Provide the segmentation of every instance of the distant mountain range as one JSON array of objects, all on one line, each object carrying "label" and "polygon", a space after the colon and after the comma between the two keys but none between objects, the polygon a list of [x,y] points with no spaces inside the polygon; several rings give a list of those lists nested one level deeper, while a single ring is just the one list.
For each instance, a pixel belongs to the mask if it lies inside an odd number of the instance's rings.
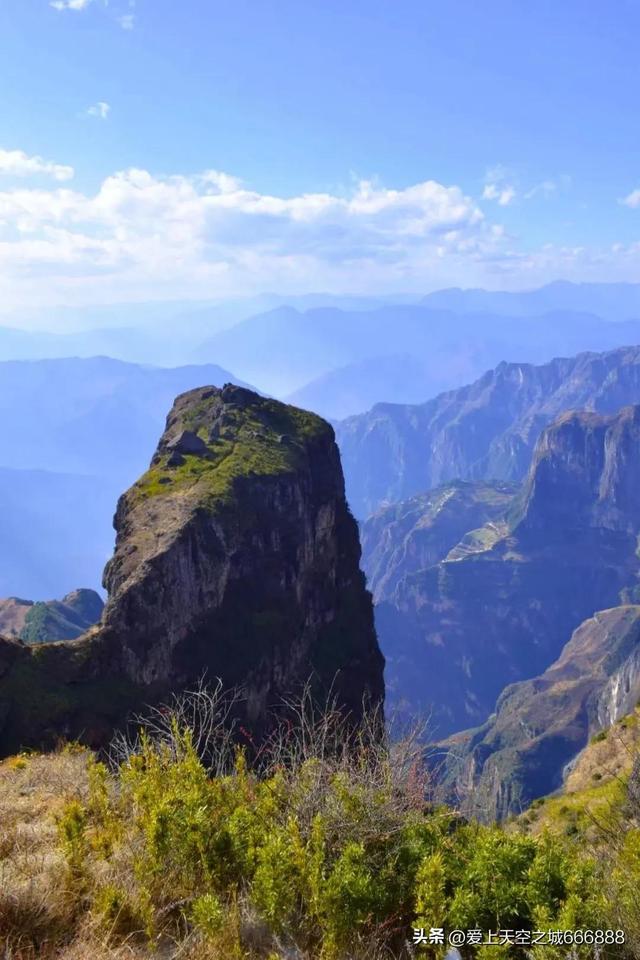
[{"label": "distant mountain range", "polygon": [[286,302],[302,310],[330,306],[351,311],[374,308],[385,304],[386,298],[337,296],[328,294],[311,294],[285,298],[276,294],[263,295],[220,301],[187,301],[127,303],[88,307],[57,307],[0,314],[0,360],[108,356],[130,362],[171,366],[187,364],[198,358],[200,344],[214,334],[251,316],[274,309]]},{"label": "distant mountain range", "polygon": [[[475,496],[465,491],[473,528],[440,560],[406,564],[377,607],[377,627],[387,663],[387,688],[393,702],[412,712],[432,713],[434,729],[440,736],[485,722],[505,685],[543,672],[558,655],[576,627],[597,610],[638,600],[640,567],[637,551],[640,517],[637,480],[640,469],[640,405],[609,416],[580,412],[563,414],[544,430],[535,448],[532,464],[522,493],[509,500],[504,494],[501,515],[499,500],[483,485]],[[446,491],[424,512],[423,526],[434,532],[448,503]],[[402,547],[400,532],[392,525],[377,532]],[[477,521],[488,508],[488,495],[492,518],[478,529]],[[369,542],[365,559],[377,556]],[[365,544],[368,529],[378,518],[365,523]],[[394,558],[389,543],[385,546],[387,556]]]},{"label": "distant mountain range", "polygon": [[377,402],[418,403],[471,381],[501,361],[538,363],[588,350],[600,351],[640,341],[640,284],[575,284],[560,282],[533,291],[510,293],[454,289],[435,292],[423,298],[399,295],[387,297],[316,294],[285,296],[270,293],[227,301],[116,304],[83,308],[54,308],[0,315],[0,360],[107,356],[129,362],[167,366],[210,363],[225,367],[264,391],[314,410],[333,420],[364,412]]},{"label": "distant mountain range", "polygon": [[640,403],[640,347],[627,347],[601,354],[585,353],[569,359],[557,359],[539,366],[521,363],[502,363],[468,386],[445,393],[421,405],[376,404],[368,413],[346,419],[337,425],[337,435],[343,461],[350,504],[358,517],[365,517],[382,506],[411,496],[454,479],[521,480],[527,471],[535,442],[544,426],[556,416],[569,409],[593,410],[602,413],[613,412],[625,404]]},{"label": "distant mountain range", "polygon": [[485,313],[510,316],[535,316],[551,311],[586,312],[596,314],[606,320],[616,321],[640,318],[640,284],[624,283],[576,283],[560,280],[533,290],[513,292],[452,288],[440,290],[426,296],[421,302],[431,309],[444,309],[462,313]]},{"label": "distant mountain range", "polygon": [[396,403],[417,403],[424,400],[426,387],[431,382],[426,365],[412,354],[393,354],[358,361],[325,374],[286,397],[286,402],[311,410],[322,412],[324,416],[334,420],[344,418],[356,411],[368,409],[377,403],[381,395],[393,397]]},{"label": "distant mountain range", "polygon": [[553,311],[536,317],[512,317],[479,313],[465,314],[410,305],[393,305],[355,312],[328,308],[299,311],[287,305],[252,317],[207,339],[193,355],[194,359],[218,363],[274,395],[305,403],[324,416],[334,418],[365,410],[374,396],[380,401],[398,401],[411,397],[426,400],[443,391],[469,383],[502,360],[538,363],[588,350],[600,350],[640,342],[640,319],[611,323],[589,313]]}]

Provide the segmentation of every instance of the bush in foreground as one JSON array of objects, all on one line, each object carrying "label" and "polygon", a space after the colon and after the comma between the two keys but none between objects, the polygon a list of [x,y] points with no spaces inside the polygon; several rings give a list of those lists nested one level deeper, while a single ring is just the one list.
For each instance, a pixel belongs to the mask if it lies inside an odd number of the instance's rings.
[{"label": "bush in foreground", "polygon": [[[87,787],[69,798],[57,815],[57,879],[55,923],[15,926],[4,890],[0,898],[0,936],[5,935],[8,957],[163,957],[340,960],[445,956],[441,946],[412,947],[411,928],[546,929],[607,926],[607,909],[596,861],[581,853],[577,845],[547,833],[537,837],[463,821],[454,812],[431,801],[416,738],[392,745],[382,738],[376,717],[355,731],[332,710],[317,717],[306,705],[284,720],[269,743],[257,751],[248,743],[252,763],[229,735],[229,708],[219,692],[199,691],[146,721],[135,744],[120,743],[110,766],[87,758]],[[466,948],[465,957],[595,957],[593,947],[543,947],[525,954],[523,948]],[[601,956],[624,956],[620,947]]]}]

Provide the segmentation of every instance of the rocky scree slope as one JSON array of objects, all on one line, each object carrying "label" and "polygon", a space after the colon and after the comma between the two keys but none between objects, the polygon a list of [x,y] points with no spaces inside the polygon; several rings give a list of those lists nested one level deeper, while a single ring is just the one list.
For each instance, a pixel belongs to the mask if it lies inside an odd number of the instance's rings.
[{"label": "rocky scree slope", "polygon": [[336,428],[347,484],[347,496],[357,518],[364,518],[388,503],[402,500],[455,479],[521,481],[528,471],[534,446],[543,428],[559,415],[573,408],[611,414],[625,405],[640,403],[640,347],[624,347],[604,353],[583,353],[569,359],[559,359],[537,366],[527,363],[501,363],[470,385],[444,393],[420,405],[378,404],[369,412],[343,420]]},{"label": "rocky scree slope", "polygon": [[257,739],[265,731],[269,711],[284,695],[297,693],[312,674],[319,694],[331,691],[341,705],[357,717],[365,698],[378,703],[383,697],[383,660],[375,636],[371,598],[359,567],[360,551],[357,528],[346,504],[340,460],[332,428],[320,418],[232,385],[196,389],[177,398],[148,471],[120,499],[115,517],[116,549],[103,578],[109,596],[101,623],[74,642],[32,647],[8,639],[0,642],[0,750],[6,753],[25,745],[46,743],[58,736],[79,737],[92,744],[102,743],[128,711],[197,680],[204,675],[245,689],[244,721]]},{"label": "rocky scree slope", "polygon": [[390,599],[377,604],[376,617],[378,632],[387,661],[387,682],[391,701],[415,713],[432,712],[432,734],[441,737],[486,722],[504,686],[542,673],[558,656],[574,629],[597,610],[637,600],[640,563],[637,552],[640,512],[637,478],[640,467],[640,407],[629,407],[610,417],[589,413],[569,413],[556,420],[541,435],[523,492],[515,498],[502,524],[493,522],[465,537],[441,562],[403,577]]}]

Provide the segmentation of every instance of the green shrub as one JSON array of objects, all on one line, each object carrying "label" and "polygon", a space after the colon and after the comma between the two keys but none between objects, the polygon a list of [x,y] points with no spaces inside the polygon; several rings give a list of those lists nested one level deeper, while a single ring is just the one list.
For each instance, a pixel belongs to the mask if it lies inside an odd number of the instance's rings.
[{"label": "green shrub", "polygon": [[224,908],[218,897],[211,893],[208,893],[195,898],[191,906],[190,917],[196,929],[208,939],[214,939],[223,931],[225,920],[225,913]]},{"label": "green shrub", "polygon": [[[308,955],[328,960],[370,957],[374,950],[404,958],[412,926],[496,930],[584,924],[577,915],[600,917],[601,893],[594,881],[596,865],[560,836],[535,836],[461,820],[453,811],[429,802],[423,785],[416,791],[416,757],[369,735],[352,738],[341,752],[337,740],[326,751],[327,729],[316,739],[306,729],[304,750],[297,739],[284,752],[281,746],[255,770],[250,768],[243,753],[229,748],[229,756],[216,760],[214,776],[202,761],[197,737],[174,717],[160,738],[143,733],[137,745],[112,772],[100,764],[90,764],[88,800],[69,804],[59,824],[60,841],[74,876],[83,877],[83,902],[108,939],[124,938],[133,931],[144,931],[151,945],[164,936],[179,938],[191,933],[221,957],[266,957],[288,941]],[[434,946],[423,950],[424,957],[442,957],[442,949]],[[579,828],[565,803],[572,838]]]}]

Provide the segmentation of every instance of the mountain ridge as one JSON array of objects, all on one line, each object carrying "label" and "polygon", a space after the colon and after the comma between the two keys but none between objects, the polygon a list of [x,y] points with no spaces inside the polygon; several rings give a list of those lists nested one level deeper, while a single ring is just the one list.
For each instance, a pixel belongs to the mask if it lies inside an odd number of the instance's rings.
[{"label": "mountain ridge", "polygon": [[[276,396],[287,396],[345,366],[390,355],[407,354],[419,360],[424,370],[421,390],[426,397],[464,385],[504,359],[538,363],[587,350],[606,350],[640,340],[640,320],[615,323],[603,320],[591,311],[574,312],[553,310],[535,317],[494,316],[481,313],[463,313],[408,304],[394,304],[354,312],[325,307],[301,311],[286,305],[247,319],[205,341],[198,349],[198,359],[212,359]],[[387,385],[380,388],[392,400]]]},{"label": "mountain ridge", "polygon": [[495,712],[483,727],[454,735],[433,749],[432,762],[436,763],[441,782],[449,787],[462,809],[486,819],[503,819],[526,808],[533,801],[561,788],[580,753],[591,739],[634,710],[640,696],[640,606],[622,605],[597,612],[577,627],[557,659],[539,676],[505,688],[498,699]]},{"label": "mountain ridge", "polygon": [[402,500],[454,479],[521,481],[528,470],[534,446],[543,428],[555,417],[569,409],[591,409],[600,413],[612,412],[627,404],[640,402],[640,346],[630,346],[600,353],[585,352],[571,358],[558,358],[541,365],[502,362],[469,385],[444,393],[420,405],[379,404],[366,414],[344,420],[335,426],[344,466],[349,500],[356,515],[362,519],[386,503]]},{"label": "mountain ridge", "polygon": [[640,464],[640,405],[607,416],[581,412],[566,413],[546,427],[537,445],[526,482],[505,515],[505,526],[493,526],[486,536],[476,530],[474,544],[452,550],[443,561],[405,574],[391,596],[376,607],[377,631],[387,660],[388,687],[400,705],[411,707],[413,714],[431,708],[439,737],[485,722],[505,685],[542,673],[558,655],[573,630],[596,610],[636,600],[640,570],[636,541],[640,530],[640,501],[635,494],[633,479]]}]

